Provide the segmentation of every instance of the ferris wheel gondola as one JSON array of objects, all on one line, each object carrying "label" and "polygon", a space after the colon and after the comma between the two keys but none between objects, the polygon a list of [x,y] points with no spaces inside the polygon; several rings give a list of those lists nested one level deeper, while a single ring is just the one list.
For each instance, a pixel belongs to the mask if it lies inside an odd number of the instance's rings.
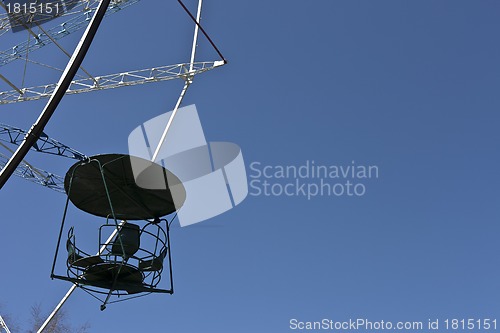
[{"label": "ferris wheel gondola", "polygon": [[[98,299],[98,293],[106,296],[101,300],[101,310],[105,309],[107,304],[152,293],[173,293],[173,286],[170,241],[170,222],[162,217],[176,212],[184,202],[186,194],[181,181],[169,171],[158,164],[136,157],[120,154],[106,154],[94,156],[73,165],[66,174],[64,184],[67,195],[66,206],[61,224],[59,238],[52,269],[51,277],[72,282]],[[69,228],[66,243],[66,250],[61,250],[60,246],[66,221],[69,201],[80,210],[105,219],[105,223],[99,227],[99,251],[93,255],[77,246],[73,225]],[[133,167],[141,164],[141,181],[150,178],[158,183],[158,176],[162,175],[165,186],[158,189],[146,189],[137,185],[138,180],[134,174]],[[64,252],[66,259],[67,275],[56,274],[57,260]],[[163,275],[164,267],[168,268],[168,288],[158,287]],[[106,231],[115,230],[114,236],[105,241],[102,236]]]}]

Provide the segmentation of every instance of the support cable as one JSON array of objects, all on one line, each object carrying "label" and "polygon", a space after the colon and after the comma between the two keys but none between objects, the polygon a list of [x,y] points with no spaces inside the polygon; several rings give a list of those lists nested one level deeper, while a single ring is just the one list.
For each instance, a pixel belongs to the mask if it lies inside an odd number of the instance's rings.
[{"label": "support cable", "polygon": [[22,81],[21,87],[24,88],[25,81],[27,70],[28,61],[29,57],[29,46],[31,38],[30,37],[30,36],[28,32],[28,37],[27,42],[28,48],[26,51],[24,67]]},{"label": "support cable", "polygon": [[0,79],[4,81],[5,82],[16,91],[21,95],[23,95],[23,92],[9,80],[4,76],[1,73],[0,75]]},{"label": "support cable", "polygon": [[[71,54],[64,49],[54,38],[37,23],[35,21],[35,23],[42,32],[62,51],[67,57],[71,59]],[[81,66],[79,68],[91,79],[97,84],[97,82],[95,78],[87,71]]]},{"label": "support cable", "polygon": [[[60,72],[64,72],[64,70],[63,69],[40,62],[36,61],[32,59],[27,59],[28,62],[39,66],[43,67]],[[87,77],[80,74],[76,74],[75,77],[78,77],[82,79],[87,79]],[[91,76],[90,79],[93,79]]]},{"label": "support cable", "polygon": [[202,32],[207,39],[218,54],[224,62],[226,65],[227,61],[216,45],[212,40],[205,30],[194,16],[188,9],[181,0],[178,0],[178,2]]}]

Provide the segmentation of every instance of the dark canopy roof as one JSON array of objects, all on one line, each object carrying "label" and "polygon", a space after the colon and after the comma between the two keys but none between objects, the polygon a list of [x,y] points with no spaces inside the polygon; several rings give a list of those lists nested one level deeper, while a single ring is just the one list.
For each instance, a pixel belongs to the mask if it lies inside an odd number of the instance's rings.
[{"label": "dark canopy roof", "polygon": [[[183,186],[177,177],[161,166],[141,158],[122,154],[107,154],[90,157],[90,161],[81,161],[73,165],[66,174],[65,181],[65,188],[70,200],[77,208],[94,215],[103,217],[112,216],[114,211],[115,218],[129,220],[150,219],[167,215],[174,212],[181,207],[184,202],[186,194]],[[105,183],[110,197],[111,206],[107,197]],[[102,176],[104,175],[105,184]]]}]

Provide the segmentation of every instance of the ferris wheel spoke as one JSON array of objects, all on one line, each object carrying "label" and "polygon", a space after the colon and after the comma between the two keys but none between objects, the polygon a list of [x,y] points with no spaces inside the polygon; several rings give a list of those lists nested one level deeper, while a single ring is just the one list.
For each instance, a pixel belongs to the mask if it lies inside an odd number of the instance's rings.
[{"label": "ferris wheel spoke", "polygon": [[[147,69],[95,77],[76,80],[72,81],[69,88],[65,94],[76,94],[88,92],[143,84],[178,79],[185,79],[221,66],[226,63],[223,61],[213,61],[211,62],[205,62],[187,63],[158,67]],[[0,92],[0,105],[5,104],[49,98],[55,89],[57,84],[49,84],[35,87],[21,89],[21,93],[15,90],[3,92]],[[192,71],[188,70],[192,67]]]},{"label": "ferris wheel spoke", "polygon": [[[62,177],[34,167],[28,163],[22,162],[16,169],[14,172],[14,175],[42,186],[47,187],[56,191],[64,193],[64,178]],[[0,154],[0,170],[3,169],[9,159],[6,155]]]}]

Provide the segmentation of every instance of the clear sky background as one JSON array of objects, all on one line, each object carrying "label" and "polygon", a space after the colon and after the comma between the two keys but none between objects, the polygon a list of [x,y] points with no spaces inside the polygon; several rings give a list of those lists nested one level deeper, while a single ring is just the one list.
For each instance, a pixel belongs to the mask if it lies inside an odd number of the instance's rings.
[{"label": "clear sky background", "polygon": [[[500,2],[491,0],[346,1],[234,1],[206,0],[202,22],[229,61],[228,66],[197,76],[183,105],[196,104],[208,141],[235,141],[242,149],[249,174],[252,161],[267,165],[302,165],[308,161],[326,165],[377,165],[380,177],[366,181],[366,195],[359,197],[249,196],[239,207],[194,227],[176,228],[171,231],[175,287],[175,295],[154,295],[110,306],[102,313],[97,302],[78,289],[65,307],[75,324],[89,322],[92,332],[289,332],[289,320],[356,319],[427,322],[428,318],[500,318],[499,171],[500,46],[498,42]],[[63,281],[51,281],[49,275],[66,196],[13,177],[0,192],[1,221],[0,244],[0,304],[21,324],[29,320],[30,306],[40,302],[48,313],[71,286]],[[46,129],[50,136],[86,154],[126,153],[128,133],[145,121],[172,109],[183,81],[166,82],[65,97]],[[175,1],[143,1],[105,19],[83,66],[93,74],[100,75],[189,61],[193,25]],[[0,107],[0,122],[28,129],[43,108],[44,100]],[[41,168],[63,175],[74,161],[31,152],[28,159]],[[32,54],[62,67],[67,59],[52,45]],[[82,230],[99,224],[84,214],[75,212],[68,223]],[[56,82],[59,73],[29,71],[28,78],[39,83]],[[197,60],[217,60],[217,54],[202,39]],[[0,68],[2,74],[21,80],[19,64]],[[1,49],[9,48],[13,39],[24,40],[22,32],[0,40]],[[79,34],[67,37],[63,44],[72,51]],[[186,1],[194,12],[197,1]]]}]

